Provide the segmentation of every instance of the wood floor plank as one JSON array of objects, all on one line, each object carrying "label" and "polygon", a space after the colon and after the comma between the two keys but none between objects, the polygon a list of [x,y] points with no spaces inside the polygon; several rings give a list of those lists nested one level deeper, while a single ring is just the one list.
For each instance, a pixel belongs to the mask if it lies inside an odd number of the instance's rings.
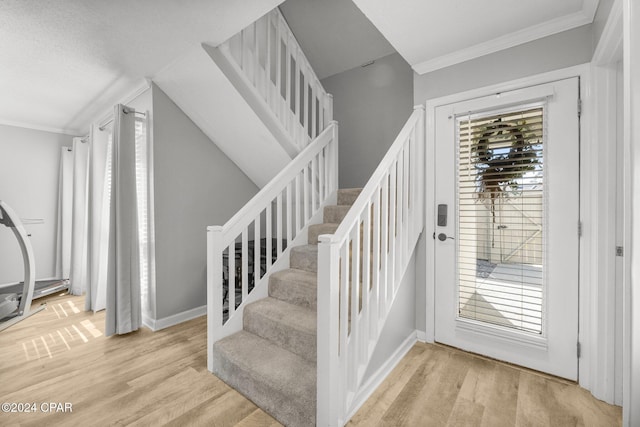
[{"label": "wood floor plank", "polygon": [[[0,402],[69,402],[73,404],[71,413],[42,412],[17,414],[0,414],[0,426],[44,426],[136,425],[276,427],[279,423],[206,370],[206,318],[202,317],[154,333],[146,329],[122,336],[104,337],[104,313],[83,312],[83,297],[61,295],[48,298],[48,308],[0,333]],[[486,427],[517,426],[620,426],[622,421],[621,408],[599,401],[574,383],[470,354],[445,346],[417,343],[349,422],[348,426],[482,426]]]},{"label": "wood floor plank", "polygon": [[494,369],[490,384],[482,400],[485,406],[481,424],[482,427],[507,427],[514,426],[516,422],[516,417],[518,393],[520,374],[519,370],[507,365],[490,362],[494,365]]},{"label": "wood floor plank", "polygon": [[235,425],[238,427],[277,427],[282,425],[274,419],[269,415],[262,411],[257,409],[248,416]]},{"label": "wood floor plank", "polygon": [[203,402],[174,419],[165,425],[174,427],[191,426],[221,426],[230,427],[235,426],[240,422],[255,412],[258,408],[251,402],[234,390],[229,387],[226,392],[221,395]]},{"label": "wood floor plank", "polygon": [[485,407],[478,403],[469,400],[461,396],[458,396],[452,409],[449,417],[448,417],[446,425],[450,427],[475,427],[481,425],[483,414]]},{"label": "wood floor plank", "polygon": [[375,394],[365,402],[358,412],[347,425],[362,425],[373,424],[382,418],[387,408],[397,397],[409,380],[414,374],[418,368],[418,359],[424,357],[425,351],[430,351],[425,346],[415,345],[407,354],[403,359],[395,368],[387,378],[390,387],[385,388],[384,392]]},{"label": "wood floor plank", "polygon": [[[422,355],[411,360],[415,367],[403,366],[405,370],[412,372],[410,379],[403,378],[402,392],[394,393],[395,398],[390,403],[381,397],[396,386],[393,376],[388,377],[350,421],[350,426],[437,426],[478,425],[486,427],[529,426],[621,426],[621,408],[599,401],[575,383],[439,345],[415,344],[426,348]],[[368,417],[366,412],[372,410],[369,402],[376,402],[375,415],[383,414],[381,418]]]}]

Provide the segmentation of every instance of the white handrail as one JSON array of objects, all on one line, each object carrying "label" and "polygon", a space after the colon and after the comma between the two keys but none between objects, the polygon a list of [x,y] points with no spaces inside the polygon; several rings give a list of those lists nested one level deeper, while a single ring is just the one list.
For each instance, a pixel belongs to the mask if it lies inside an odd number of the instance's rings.
[{"label": "white handrail", "polygon": [[317,426],[342,425],[358,403],[353,400],[358,392],[374,348],[383,327],[418,238],[424,227],[424,156],[425,136],[424,107],[418,105],[334,234],[319,236],[318,266],[317,339]]},{"label": "white handrail", "polygon": [[[301,234],[308,222],[337,191],[338,181],[338,122],[332,122],[326,129],[223,226],[209,226],[207,230],[207,300],[208,344],[208,370],[213,371],[212,347],[215,342],[242,329],[242,313],[247,302],[261,295],[266,296],[268,278],[274,262],[282,256],[286,256],[294,238]],[[227,282],[227,311],[225,316],[223,292]],[[239,284],[242,293],[236,296],[236,288]],[[236,308],[237,297],[241,297],[241,301]],[[224,263],[225,257],[227,261],[225,272]]]},{"label": "white handrail", "polygon": [[296,39],[279,9],[275,8],[271,11],[216,48],[219,54],[212,55],[230,79],[244,96],[277,138],[287,140],[285,145],[290,144],[299,152],[321,133],[333,119],[333,105],[332,96],[326,92],[309,63]]}]

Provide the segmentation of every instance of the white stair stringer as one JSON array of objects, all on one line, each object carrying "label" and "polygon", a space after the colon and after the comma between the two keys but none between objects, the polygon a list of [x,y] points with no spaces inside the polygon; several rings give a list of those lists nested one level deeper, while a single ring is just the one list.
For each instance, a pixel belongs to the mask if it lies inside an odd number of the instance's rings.
[{"label": "white stair stringer", "polygon": [[281,170],[290,162],[292,157],[266,126],[201,45],[197,46],[162,71],[152,79],[200,129],[259,187],[263,187]]},{"label": "white stair stringer", "polygon": [[265,125],[281,144],[283,148],[291,157],[295,157],[299,151],[294,142],[288,133],[274,116],[274,114],[267,104],[257,93],[240,70],[228,59],[228,55],[222,54],[221,49],[227,48],[222,46],[218,47],[213,47],[203,43],[202,47],[243,97],[251,107],[256,115],[262,120]]}]

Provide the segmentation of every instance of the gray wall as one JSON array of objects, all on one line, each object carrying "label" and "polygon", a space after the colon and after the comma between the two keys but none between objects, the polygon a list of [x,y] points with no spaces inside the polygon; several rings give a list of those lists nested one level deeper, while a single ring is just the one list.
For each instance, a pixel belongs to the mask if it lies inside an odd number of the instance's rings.
[{"label": "gray wall", "polygon": [[340,123],[339,132],[339,184],[340,188],[360,187],[364,186],[412,112],[413,102],[413,71],[399,54],[392,54],[376,60],[374,64],[349,70],[324,79],[322,83],[326,90],[334,96],[334,118]]},{"label": "gray wall", "polygon": [[222,225],[246,203],[259,190],[202,132],[157,86],[153,85],[153,143],[155,218],[156,308],[156,320],[207,304],[206,303],[206,227],[210,225]]},{"label": "gray wall", "polygon": [[505,82],[511,80],[590,62],[593,54],[593,32],[590,24],[521,45],[428,73],[414,76],[414,103],[419,104],[424,104],[426,100],[477,88]]},{"label": "gray wall", "polygon": [[[34,251],[36,279],[54,278],[55,272],[58,191],[59,169],[61,147],[72,145],[72,136],[23,128],[0,125],[0,199],[6,202],[20,218],[44,218],[44,224],[24,225],[27,232],[31,234],[31,242]],[[4,284],[22,281],[24,277],[23,262],[19,246],[11,230],[0,225],[0,284]]]}]

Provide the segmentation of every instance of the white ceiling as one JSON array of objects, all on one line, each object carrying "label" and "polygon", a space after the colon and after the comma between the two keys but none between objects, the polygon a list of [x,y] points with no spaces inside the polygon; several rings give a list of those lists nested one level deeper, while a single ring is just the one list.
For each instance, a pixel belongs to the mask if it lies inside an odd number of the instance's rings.
[{"label": "white ceiling", "polygon": [[53,1],[31,0],[1,0],[0,6],[0,123],[73,134],[81,134],[87,131],[89,124],[107,114],[112,105],[146,86],[145,77],[152,77],[182,54],[204,42],[217,45],[279,4],[283,0],[191,0],[187,2],[176,0],[63,0]]},{"label": "white ceiling", "polygon": [[321,79],[354,68],[372,60],[377,59],[395,52],[393,47],[376,28],[362,13],[351,0],[288,0],[280,5],[280,9],[297,39],[316,74]]},{"label": "white ceiling", "polygon": [[352,0],[413,68],[421,74],[468,60],[592,22],[599,0],[396,0]]},{"label": "white ceiling", "polygon": [[[204,42],[215,46],[279,4],[283,0],[191,0],[187,2],[176,0],[63,0],[53,1],[31,0],[0,0],[0,123],[73,134],[84,134],[91,123],[104,117],[114,104],[146,87],[145,78],[152,78],[179,57]],[[591,22],[599,0],[319,0],[288,0],[281,8],[319,77],[323,78],[352,68],[394,52],[394,47],[420,74]]]}]

